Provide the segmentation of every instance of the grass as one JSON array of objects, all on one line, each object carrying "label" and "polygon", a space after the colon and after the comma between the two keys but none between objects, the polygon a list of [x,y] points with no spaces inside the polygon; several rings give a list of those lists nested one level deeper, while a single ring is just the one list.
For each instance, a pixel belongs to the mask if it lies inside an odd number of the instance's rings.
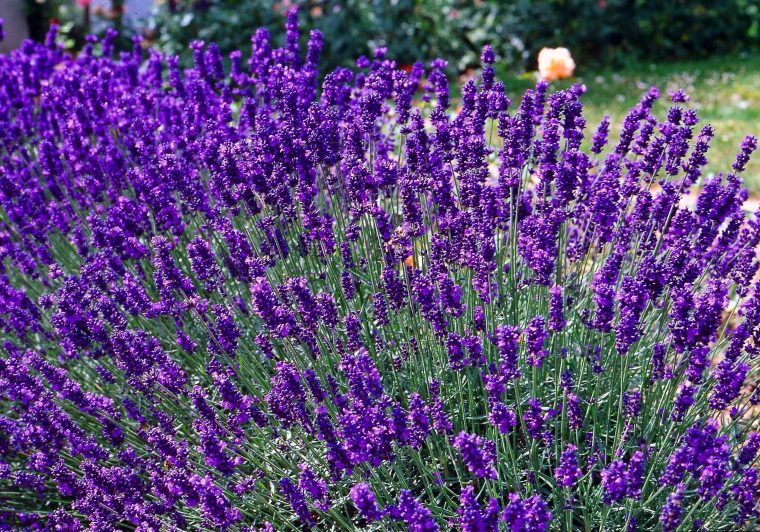
[{"label": "grass", "polygon": [[[666,91],[683,88],[691,98],[689,105],[699,110],[702,123],[711,123],[716,132],[708,157],[706,176],[729,170],[744,135],[760,135],[760,54],[754,53],[703,60],[655,64],[634,63],[622,69],[586,71],[581,64],[576,69],[577,78],[552,84],[552,90],[564,88],[575,82],[587,85],[588,90],[584,97],[585,113],[589,137],[605,114],[609,114],[612,122],[611,138],[615,138],[625,115],[651,86],[657,86],[664,94],[654,111],[659,117],[664,117],[669,101]],[[518,77],[503,74],[498,76],[507,86],[508,93],[513,100],[536,83],[536,75],[531,73]],[[756,154],[743,175],[752,194],[760,194],[760,154]]]}]

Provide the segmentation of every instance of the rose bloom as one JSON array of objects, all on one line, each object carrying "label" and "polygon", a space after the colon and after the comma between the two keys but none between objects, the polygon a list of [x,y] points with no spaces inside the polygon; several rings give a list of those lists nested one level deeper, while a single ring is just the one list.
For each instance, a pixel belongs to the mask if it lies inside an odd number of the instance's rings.
[{"label": "rose bloom", "polygon": [[557,48],[544,48],[539,52],[538,59],[538,69],[540,74],[543,79],[550,82],[571,77],[575,68],[575,63],[568,49],[563,47]]}]

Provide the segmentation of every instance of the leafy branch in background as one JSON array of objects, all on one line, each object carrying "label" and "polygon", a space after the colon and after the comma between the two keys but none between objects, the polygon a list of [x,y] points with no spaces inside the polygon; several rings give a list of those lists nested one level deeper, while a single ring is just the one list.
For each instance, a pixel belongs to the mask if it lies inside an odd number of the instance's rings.
[{"label": "leafy branch in background", "polygon": [[[664,3],[639,0],[556,0],[541,2],[518,0],[512,2],[447,0],[339,1],[302,0],[291,4],[299,6],[305,27],[319,29],[331,37],[326,43],[324,69],[350,65],[358,54],[369,55],[374,47],[388,47],[388,55],[405,65],[418,60],[429,61],[437,57],[457,58],[456,63],[450,65],[449,73],[462,72],[476,65],[482,45],[491,44],[500,62],[516,72],[533,65],[537,51],[546,46],[566,46],[582,64],[621,64],[633,58],[655,60],[706,56],[756,45],[758,41],[757,19],[759,0],[720,0],[713,2],[685,0]],[[266,26],[277,39],[282,37],[281,24],[289,3],[260,0],[221,0],[181,1],[175,4],[163,4],[150,22],[151,33],[159,48],[169,53],[182,53],[186,45],[196,39],[216,42],[225,54],[237,48],[247,55],[252,28]]]}]

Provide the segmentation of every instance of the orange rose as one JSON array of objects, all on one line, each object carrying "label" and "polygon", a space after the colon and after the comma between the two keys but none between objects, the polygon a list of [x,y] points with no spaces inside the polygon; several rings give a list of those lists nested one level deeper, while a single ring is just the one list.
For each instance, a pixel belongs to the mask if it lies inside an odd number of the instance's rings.
[{"label": "orange rose", "polygon": [[538,59],[538,69],[540,74],[543,79],[550,82],[571,77],[575,68],[575,63],[568,49],[563,47],[557,48],[544,48],[539,52]]}]

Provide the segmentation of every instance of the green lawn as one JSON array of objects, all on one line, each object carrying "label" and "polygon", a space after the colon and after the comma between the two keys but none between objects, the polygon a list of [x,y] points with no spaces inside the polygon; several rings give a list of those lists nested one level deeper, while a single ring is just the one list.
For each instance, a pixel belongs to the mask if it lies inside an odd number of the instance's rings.
[{"label": "green lawn", "polygon": [[[589,137],[604,114],[609,114],[612,121],[611,136],[616,134],[626,113],[651,86],[657,86],[663,93],[660,103],[655,108],[658,117],[664,117],[668,103],[667,90],[683,88],[691,98],[690,105],[699,110],[702,123],[709,123],[717,130],[708,157],[707,173],[712,174],[729,170],[744,135],[760,135],[760,53],[723,58],[662,64],[633,64],[623,69],[595,71],[585,70],[581,64],[576,69],[577,77],[572,80],[553,84],[552,89],[565,88],[572,82],[584,83],[589,89],[584,96]],[[504,74],[497,77],[506,83],[509,96],[514,100],[537,81],[533,73],[518,78]],[[755,194],[760,194],[760,153],[756,153],[745,173],[748,188]]]}]

